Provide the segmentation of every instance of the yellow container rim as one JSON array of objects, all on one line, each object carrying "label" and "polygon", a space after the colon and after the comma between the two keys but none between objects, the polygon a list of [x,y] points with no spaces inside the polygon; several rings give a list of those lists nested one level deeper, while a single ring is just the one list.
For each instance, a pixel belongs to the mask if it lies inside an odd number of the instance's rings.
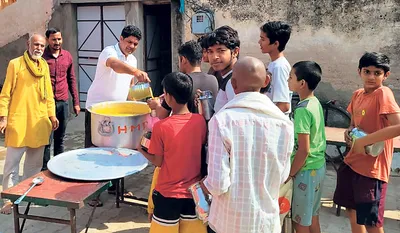
[{"label": "yellow container rim", "polygon": [[[151,113],[151,110],[146,103],[138,101],[108,101],[104,102],[101,102],[93,105],[87,108],[88,111],[92,114],[104,116],[119,117],[128,117],[144,115]],[[145,109],[145,111],[137,112],[132,111],[132,116],[126,115],[122,116],[114,115],[110,115],[96,112],[96,108],[106,108],[111,105],[117,105],[122,106],[126,105],[127,107],[131,107],[138,106],[143,109]]]}]

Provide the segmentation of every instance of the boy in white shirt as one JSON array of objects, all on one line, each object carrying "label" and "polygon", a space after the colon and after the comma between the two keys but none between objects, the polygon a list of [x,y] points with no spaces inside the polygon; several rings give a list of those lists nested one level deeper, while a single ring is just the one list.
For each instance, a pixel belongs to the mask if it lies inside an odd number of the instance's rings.
[{"label": "boy in white shirt", "polygon": [[234,65],[237,61],[239,54],[240,46],[240,42],[239,37],[237,31],[228,26],[222,26],[211,33],[206,37],[207,53],[209,62],[214,71],[218,72],[222,78],[221,82],[219,84],[219,90],[214,107],[214,111],[217,112],[229,101],[234,98],[235,94],[233,90],[232,85],[230,80],[232,76],[232,70]]},{"label": "boy in white shirt", "polygon": [[275,21],[264,24],[260,29],[260,38],[259,43],[262,53],[269,53],[272,62],[268,65],[268,69],[272,74],[271,84],[269,89],[266,94],[278,107],[283,113],[289,114],[291,110],[291,93],[289,90],[287,79],[288,80],[291,67],[284,55],[283,52],[288,41],[290,39],[291,29],[290,25],[280,21]]}]

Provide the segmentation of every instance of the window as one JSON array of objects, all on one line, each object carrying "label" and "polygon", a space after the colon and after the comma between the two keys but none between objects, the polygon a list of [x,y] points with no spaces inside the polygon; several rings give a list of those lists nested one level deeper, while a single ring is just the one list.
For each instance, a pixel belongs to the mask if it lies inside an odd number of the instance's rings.
[{"label": "window", "polygon": [[10,5],[16,2],[16,0],[0,0],[0,10],[1,10]]}]

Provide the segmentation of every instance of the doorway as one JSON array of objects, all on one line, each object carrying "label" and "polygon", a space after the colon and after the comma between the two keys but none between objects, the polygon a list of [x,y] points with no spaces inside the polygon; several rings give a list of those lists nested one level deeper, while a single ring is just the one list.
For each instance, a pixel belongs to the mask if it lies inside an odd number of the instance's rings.
[{"label": "doorway", "polygon": [[172,71],[171,31],[171,4],[163,4],[161,5],[143,5],[144,12],[145,36],[144,34],[145,42],[145,68],[151,80],[151,85],[155,96],[160,96],[163,92],[161,84],[163,77]]}]

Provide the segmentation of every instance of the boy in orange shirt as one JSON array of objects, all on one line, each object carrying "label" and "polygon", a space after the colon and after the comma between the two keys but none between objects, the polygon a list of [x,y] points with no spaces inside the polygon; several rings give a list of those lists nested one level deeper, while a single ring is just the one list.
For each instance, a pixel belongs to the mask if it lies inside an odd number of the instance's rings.
[{"label": "boy in orange shirt", "polygon": [[[339,205],[346,207],[350,221],[353,233],[378,232],[383,233],[383,219],[387,186],[393,154],[393,139],[385,140],[385,146],[383,152],[376,157],[371,156],[364,153],[357,153],[352,150],[346,156],[343,165],[339,168],[337,176],[337,184],[334,196],[334,202]],[[345,133],[345,140],[351,146],[351,139],[348,134],[351,129],[356,127],[369,134],[379,130],[390,125],[396,125],[400,123],[400,110],[394,98],[392,91],[387,87],[383,86],[383,82],[390,74],[389,58],[384,54],[372,52],[374,53],[365,53],[361,58],[359,62],[358,72],[363,81],[364,88],[355,91],[347,110],[352,116],[350,128]]]},{"label": "boy in orange shirt", "polygon": [[206,227],[201,221],[197,219],[194,202],[191,194],[188,189],[191,185],[201,180],[201,152],[206,140],[206,123],[203,116],[199,114],[193,114],[188,110],[187,103],[191,99],[193,86],[193,82],[189,75],[178,72],[174,72],[164,77],[162,84],[164,88],[165,100],[172,110],[172,115],[156,123],[153,127],[150,146],[147,153],[139,147],[138,151],[142,153],[146,158],[156,166],[160,168],[156,184],[152,196],[154,207],[154,211],[151,222],[150,233],[188,233],[192,232],[201,233],[206,233]]}]

